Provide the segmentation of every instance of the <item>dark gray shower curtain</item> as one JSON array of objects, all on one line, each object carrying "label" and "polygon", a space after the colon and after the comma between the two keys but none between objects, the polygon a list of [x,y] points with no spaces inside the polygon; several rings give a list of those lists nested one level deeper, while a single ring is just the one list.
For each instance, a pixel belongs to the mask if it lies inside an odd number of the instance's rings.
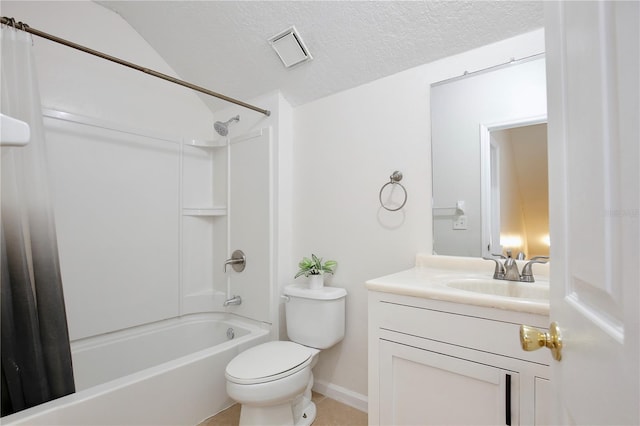
[{"label": "dark gray shower curtain", "polygon": [[1,184],[1,280],[0,284],[1,316],[1,415],[4,416],[74,392],[73,372],[52,205],[49,194],[44,151],[44,134],[39,96],[31,49],[31,36],[12,28],[2,27],[2,58],[1,65],[2,99],[1,108],[3,113],[27,122],[31,130],[31,140],[26,147],[2,147]]}]

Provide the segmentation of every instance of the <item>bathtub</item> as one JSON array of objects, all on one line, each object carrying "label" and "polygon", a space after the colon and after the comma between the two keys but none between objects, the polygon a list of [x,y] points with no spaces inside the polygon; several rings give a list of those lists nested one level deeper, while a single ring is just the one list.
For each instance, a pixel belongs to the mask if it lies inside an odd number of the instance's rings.
[{"label": "bathtub", "polygon": [[269,330],[260,323],[224,314],[192,314],[185,316],[73,342],[72,347],[76,393],[2,418],[1,424],[62,425],[195,425],[232,404],[226,393],[225,367],[230,360],[243,350],[270,339]]}]

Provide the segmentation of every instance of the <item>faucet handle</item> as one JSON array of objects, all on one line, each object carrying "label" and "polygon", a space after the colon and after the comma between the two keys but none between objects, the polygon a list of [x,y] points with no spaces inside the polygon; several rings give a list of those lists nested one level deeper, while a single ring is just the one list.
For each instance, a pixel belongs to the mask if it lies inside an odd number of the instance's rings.
[{"label": "faucet handle", "polygon": [[532,266],[536,263],[545,264],[549,261],[549,256],[534,256],[530,261],[526,263],[522,270],[521,278],[520,281],[525,282],[535,282],[532,270]]},{"label": "faucet handle", "polygon": [[[504,255],[500,253],[500,254],[491,253],[492,256],[496,256],[501,258],[502,259],[506,259],[508,258]],[[489,260],[488,258],[484,258],[483,256],[483,259]]]},{"label": "faucet handle", "polygon": [[[535,256],[530,260],[535,260],[539,261],[534,263],[547,263],[549,260],[549,256]],[[540,260],[544,260],[545,261],[540,261]]]},{"label": "faucet handle", "polygon": [[496,265],[495,268],[493,278],[496,279],[504,279],[505,275],[506,272],[503,264],[496,259],[487,257],[483,257],[484,260],[489,260],[494,261]]},{"label": "faucet handle", "polygon": [[242,250],[236,250],[232,253],[232,257],[228,259],[224,262],[224,272],[226,273],[227,269],[227,265],[232,265],[233,270],[237,272],[241,272],[245,269],[246,265],[246,257]]}]

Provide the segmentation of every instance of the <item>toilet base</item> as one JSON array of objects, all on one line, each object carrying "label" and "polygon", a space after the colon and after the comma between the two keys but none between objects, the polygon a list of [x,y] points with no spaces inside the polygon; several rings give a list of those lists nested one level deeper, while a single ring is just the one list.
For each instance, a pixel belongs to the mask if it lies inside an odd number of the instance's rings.
[{"label": "toilet base", "polygon": [[265,423],[265,419],[268,419],[269,425],[288,426],[310,426],[316,418],[317,409],[314,402],[308,401],[308,404],[304,408],[301,415],[295,424],[293,419],[291,403],[272,406],[258,407],[242,406],[239,425],[250,425],[263,426]]},{"label": "toilet base", "polygon": [[260,407],[244,405],[241,408],[239,425],[253,425],[257,426],[265,424],[265,419],[269,419],[269,424],[281,426],[288,425],[293,425],[293,419],[290,402],[272,406],[264,406]]},{"label": "toilet base", "polygon": [[[310,426],[316,418],[317,409],[314,402],[311,401],[312,395],[311,391],[314,381],[313,374],[309,370],[309,378],[304,392],[292,401],[290,400],[284,403],[270,406],[258,406],[242,404],[239,426],[262,426],[266,424],[273,425]],[[316,357],[311,365],[314,365],[317,361]]]},{"label": "toilet base", "polygon": [[304,408],[303,413],[299,420],[295,426],[310,426],[316,418],[317,411],[315,403],[309,401],[308,405]]}]

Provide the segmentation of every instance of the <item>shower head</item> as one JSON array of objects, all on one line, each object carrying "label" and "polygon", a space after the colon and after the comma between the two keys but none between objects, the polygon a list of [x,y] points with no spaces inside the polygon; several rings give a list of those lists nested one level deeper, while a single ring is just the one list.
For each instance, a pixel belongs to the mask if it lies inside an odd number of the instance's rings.
[{"label": "shower head", "polygon": [[238,115],[234,117],[225,122],[216,121],[214,124],[214,128],[219,135],[223,136],[227,136],[229,131],[228,127],[230,123],[235,122],[233,121],[238,122],[240,119],[239,115]]}]

